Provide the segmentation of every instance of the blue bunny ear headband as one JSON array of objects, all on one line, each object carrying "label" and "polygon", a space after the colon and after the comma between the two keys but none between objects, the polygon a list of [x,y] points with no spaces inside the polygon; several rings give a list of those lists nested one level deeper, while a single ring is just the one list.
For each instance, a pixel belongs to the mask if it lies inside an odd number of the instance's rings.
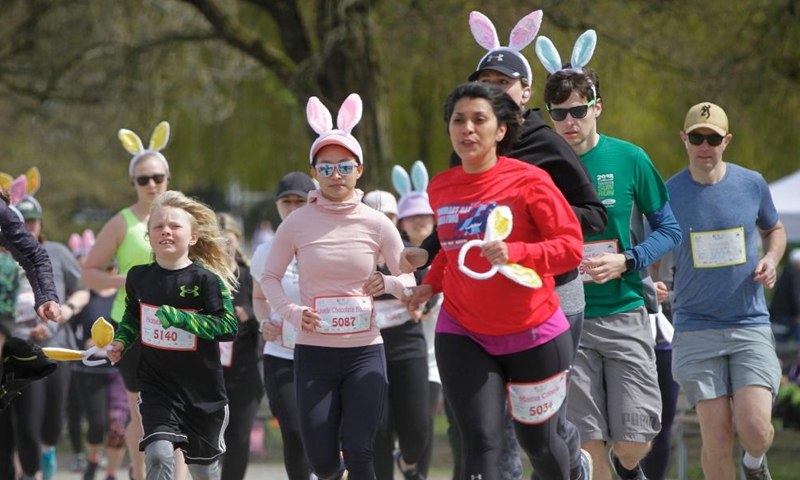
[{"label": "blue bunny ear headband", "polygon": [[548,37],[541,36],[536,39],[535,50],[538,58],[545,68],[551,75],[561,71],[568,72],[582,73],[582,68],[588,64],[594,53],[597,42],[596,32],[591,29],[583,33],[576,41],[570,59],[570,67],[563,68],[560,56],[553,43]]}]

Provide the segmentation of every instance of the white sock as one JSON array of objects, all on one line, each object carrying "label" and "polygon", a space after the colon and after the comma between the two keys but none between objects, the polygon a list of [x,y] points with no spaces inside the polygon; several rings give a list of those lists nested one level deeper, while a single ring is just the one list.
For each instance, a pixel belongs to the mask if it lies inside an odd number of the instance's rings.
[{"label": "white sock", "polygon": [[763,462],[764,454],[758,457],[754,457],[749,454],[746,451],[742,461],[743,465],[749,469],[755,469],[760,468]]}]

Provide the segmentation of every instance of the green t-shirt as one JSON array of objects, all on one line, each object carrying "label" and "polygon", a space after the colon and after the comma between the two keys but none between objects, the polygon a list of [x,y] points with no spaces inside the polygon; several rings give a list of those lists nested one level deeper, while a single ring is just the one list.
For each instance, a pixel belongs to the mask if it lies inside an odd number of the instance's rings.
[{"label": "green t-shirt", "polygon": [[[592,178],[600,198],[608,213],[608,223],[603,234],[584,238],[585,245],[592,244],[596,251],[609,251],[615,242],[617,254],[634,247],[632,231],[643,231],[643,215],[651,213],[662,207],[669,199],[667,190],[660,175],[644,150],[634,144],[600,134],[598,145],[581,157]],[[638,272],[632,272],[602,284],[587,282],[584,286],[586,303],[585,318],[605,316],[626,311],[644,305],[642,282]]]},{"label": "green t-shirt", "polygon": [[19,289],[19,280],[20,270],[16,261],[8,254],[4,252],[0,252],[0,319],[13,320],[16,316],[16,306]]}]

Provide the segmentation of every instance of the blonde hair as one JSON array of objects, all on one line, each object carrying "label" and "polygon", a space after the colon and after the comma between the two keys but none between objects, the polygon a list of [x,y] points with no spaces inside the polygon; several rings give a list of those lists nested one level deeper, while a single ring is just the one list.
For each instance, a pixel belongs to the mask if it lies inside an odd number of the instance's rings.
[{"label": "blonde hair", "polygon": [[[226,241],[222,236],[217,221],[215,212],[208,206],[198,200],[188,197],[179,191],[169,190],[156,197],[151,206],[149,218],[153,219],[153,214],[158,208],[168,207],[180,209],[186,212],[190,217],[192,232],[198,236],[197,242],[189,247],[189,259],[198,262],[221,279],[224,285],[229,291],[238,287],[237,277],[229,261],[229,256],[225,247]],[[148,220],[148,233],[150,228],[150,220]]]},{"label": "blonde hair", "polygon": [[[221,232],[227,232],[233,234],[241,242],[243,236],[241,227],[234,217],[228,213],[222,212],[217,214],[217,220]],[[236,262],[249,266],[250,262],[246,255],[241,248],[241,243],[235,251],[235,258]]]}]

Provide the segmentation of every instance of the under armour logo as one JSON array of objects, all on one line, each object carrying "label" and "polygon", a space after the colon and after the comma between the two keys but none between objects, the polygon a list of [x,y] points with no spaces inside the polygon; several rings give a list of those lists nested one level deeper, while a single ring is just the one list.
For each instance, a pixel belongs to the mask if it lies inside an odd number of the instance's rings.
[{"label": "under armour logo", "polygon": [[[488,57],[488,61],[490,62],[495,59],[500,62],[504,61],[503,60],[504,54],[499,54],[495,55],[491,55]],[[481,479],[476,479],[479,480]]]},{"label": "under armour logo", "polygon": [[470,480],[482,480],[482,474],[478,474],[476,475],[470,475]]},{"label": "under armour logo", "polygon": [[179,296],[184,297],[188,294],[192,294],[195,297],[199,297],[200,293],[199,292],[200,286],[198,285],[192,287],[191,289],[184,285],[180,285],[180,292]]},{"label": "under armour logo", "polygon": [[704,116],[706,119],[710,118],[710,111],[711,105],[703,105],[701,111],[701,116]]}]

